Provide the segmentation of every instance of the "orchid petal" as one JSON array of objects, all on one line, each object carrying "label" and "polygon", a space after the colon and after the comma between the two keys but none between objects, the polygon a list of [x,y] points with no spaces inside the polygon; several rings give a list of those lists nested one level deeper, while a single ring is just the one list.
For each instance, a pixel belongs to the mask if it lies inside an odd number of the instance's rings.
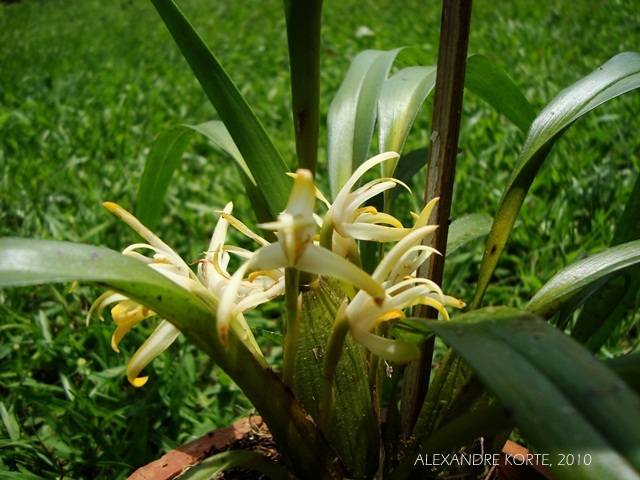
[{"label": "orchid petal", "polygon": [[140,348],[134,354],[128,364],[126,370],[127,377],[130,383],[136,387],[142,387],[147,381],[149,376],[143,377],[138,377],[141,371],[155,358],[173,343],[180,333],[180,331],[168,321],[163,320],[152,334],[146,340]]},{"label": "orchid petal", "polygon": [[398,363],[405,363],[416,360],[420,355],[418,347],[414,344],[397,340],[393,340],[376,335],[360,328],[353,328],[352,333],[355,340],[362,345],[381,358]]},{"label": "orchid petal", "polygon": [[212,253],[221,249],[225,242],[229,223],[227,219],[225,219],[224,215],[230,215],[233,209],[233,203],[229,202],[221,212],[218,212],[221,214],[220,218],[217,223],[211,238],[210,245],[208,251]]},{"label": "orchid petal", "polygon": [[391,215],[382,212],[378,212],[372,207],[368,207],[366,208],[360,209],[356,212],[357,214],[357,222],[361,223],[374,224],[382,224],[391,225],[398,228],[404,228],[400,221]]},{"label": "orchid petal", "polygon": [[140,235],[151,245],[161,250],[173,252],[173,250],[129,212],[115,203],[109,202],[104,202],[103,204],[109,211],[117,216]]},{"label": "orchid petal", "polygon": [[366,223],[354,223],[352,224],[343,224],[341,229],[345,236],[352,238],[362,240],[381,242],[385,243],[390,242],[395,242],[399,241],[412,231],[409,229],[383,226],[381,225],[374,225]]},{"label": "orchid petal", "polygon": [[409,233],[401,240],[388,252],[375,270],[372,276],[376,281],[381,282],[385,280],[393,269],[402,258],[407,251],[417,243],[421,241],[424,236],[435,231],[438,227],[434,225],[428,225],[414,230]]},{"label": "orchid petal", "polygon": [[239,220],[231,215],[225,212],[221,212],[222,217],[230,224],[244,235],[262,245],[268,245],[270,242],[256,234],[243,223]]},{"label": "orchid petal", "polygon": [[[222,292],[217,310],[217,319],[216,323],[218,332],[221,342],[225,348],[228,346],[228,330],[232,315],[236,305],[237,295],[241,285],[242,280],[245,274],[249,269],[250,261],[244,263],[231,277],[227,285]],[[265,249],[270,247],[261,247]]]},{"label": "orchid petal", "polygon": [[305,253],[300,259],[296,267],[303,271],[316,274],[330,276],[342,280],[359,288],[367,292],[378,303],[384,299],[385,293],[381,285],[373,279],[370,275],[347,260],[332,252],[316,245],[309,245]]},{"label": "orchid petal", "polygon": [[399,154],[395,152],[386,152],[373,157],[362,163],[354,172],[335,198],[334,203],[341,203],[364,174],[373,167],[385,161],[396,158],[399,158]]},{"label": "orchid petal", "polygon": [[416,229],[426,226],[432,211],[439,199],[439,196],[429,201],[425,207],[424,207],[419,216],[417,216],[414,227]]}]

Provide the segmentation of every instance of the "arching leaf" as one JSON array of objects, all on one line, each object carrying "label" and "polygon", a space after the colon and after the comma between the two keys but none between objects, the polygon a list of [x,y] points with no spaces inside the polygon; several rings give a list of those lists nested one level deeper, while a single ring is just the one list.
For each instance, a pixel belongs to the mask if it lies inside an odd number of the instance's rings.
[{"label": "arching leaf", "polygon": [[548,318],[574,296],[595,282],[616,272],[627,267],[640,263],[640,240],[631,242],[607,249],[589,256],[566,267],[559,272],[541,288],[525,307],[526,310],[541,316]]},{"label": "arching leaf", "polygon": [[357,167],[366,160],[376,124],[378,100],[382,85],[387,78],[390,70],[396,59],[400,63],[415,65],[426,62],[425,55],[416,48],[404,47],[388,51],[368,50],[359,53],[352,63],[340,87],[329,108],[327,123],[328,131],[328,166],[332,197],[335,196]]},{"label": "arching leaf", "polygon": [[[640,398],[612,372],[575,341],[554,327],[533,315],[506,308],[486,308],[463,315],[451,322],[424,321],[429,327],[464,358],[488,389],[494,393],[522,434],[538,452],[547,453],[551,471],[560,478],[581,480],[586,479],[617,478],[640,479],[640,430],[629,426],[640,424]],[[561,455],[584,458],[589,455],[589,463],[561,465]]]},{"label": "arching leaf", "polygon": [[292,181],[284,174],[289,170],[287,166],[258,119],[238,89],[222,66],[172,0],[151,0],[170,32],[216,111],[225,125],[247,164],[259,189],[264,197],[274,219],[285,208]]},{"label": "arching leaf", "polygon": [[528,190],[554,144],[575,121],[588,112],[605,102],[640,86],[640,53],[623,53],[614,57],[589,75],[563,91],[542,111],[531,126],[517,164],[504,191],[487,243],[480,272],[473,308],[479,307],[494,270],[507,241]]}]

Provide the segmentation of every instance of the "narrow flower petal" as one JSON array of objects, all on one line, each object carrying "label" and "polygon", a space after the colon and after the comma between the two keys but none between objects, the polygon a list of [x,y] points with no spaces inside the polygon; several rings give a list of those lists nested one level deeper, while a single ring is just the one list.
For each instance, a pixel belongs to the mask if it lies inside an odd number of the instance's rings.
[{"label": "narrow flower petal", "polygon": [[151,245],[161,250],[171,251],[173,250],[150,230],[145,226],[135,217],[125,209],[114,203],[110,202],[104,202],[103,205],[112,213],[116,215],[139,234]]},{"label": "narrow flower petal", "polygon": [[377,303],[381,303],[385,296],[385,292],[381,285],[373,279],[370,275],[347,260],[332,252],[316,245],[310,245],[296,266],[301,270],[311,273],[333,277],[351,284],[367,292]]},{"label": "narrow flower petal", "polygon": [[243,278],[249,269],[249,262],[245,262],[231,277],[227,285],[223,290],[217,310],[216,323],[219,337],[224,347],[228,347],[228,336],[229,326],[237,301],[237,295]]},{"label": "narrow flower petal", "polygon": [[229,202],[222,211],[218,212],[221,216],[217,223],[211,238],[209,247],[208,251],[211,252],[217,251],[219,249],[223,246],[225,242],[229,224],[228,220],[224,218],[225,213],[227,215],[231,214],[233,207],[233,203]]},{"label": "narrow flower petal", "polygon": [[405,363],[416,360],[419,356],[419,349],[415,344],[397,340],[393,340],[376,335],[360,328],[355,328],[351,330],[353,336],[356,341],[367,348],[373,353],[384,359],[398,363]]},{"label": "narrow flower petal", "polygon": [[381,282],[385,280],[396,265],[400,261],[407,250],[421,241],[423,237],[437,229],[437,226],[429,225],[414,230],[408,234],[401,240],[388,252],[375,270],[372,276],[376,281]]},{"label": "narrow flower petal", "polygon": [[172,344],[179,335],[180,331],[168,321],[163,320],[156,329],[147,339],[139,349],[134,354],[128,364],[126,370],[127,377],[130,383],[136,387],[142,387],[147,381],[149,376],[143,377],[139,377],[140,372],[155,358]]},{"label": "narrow flower petal", "polygon": [[343,224],[341,230],[347,237],[356,238],[360,240],[364,240],[388,243],[389,242],[395,242],[399,241],[412,231],[411,229],[399,228],[368,224],[369,223],[355,223],[351,224]]},{"label": "narrow flower petal", "polygon": [[399,154],[395,152],[386,152],[373,157],[364,162],[357,168],[349,179],[342,188],[336,197],[333,203],[341,203],[364,174],[373,167],[385,161],[395,158],[399,158]]},{"label": "narrow flower petal", "polygon": [[246,225],[231,215],[225,212],[221,212],[223,218],[236,229],[249,238],[255,241],[261,245],[267,245],[271,242],[269,242],[249,229]]},{"label": "narrow flower petal", "polygon": [[88,325],[91,317],[96,309],[98,317],[101,321],[104,321],[103,314],[104,309],[109,305],[116,302],[122,301],[128,299],[125,296],[111,291],[108,291],[98,297],[93,303],[90,308],[86,318],[86,324]]}]

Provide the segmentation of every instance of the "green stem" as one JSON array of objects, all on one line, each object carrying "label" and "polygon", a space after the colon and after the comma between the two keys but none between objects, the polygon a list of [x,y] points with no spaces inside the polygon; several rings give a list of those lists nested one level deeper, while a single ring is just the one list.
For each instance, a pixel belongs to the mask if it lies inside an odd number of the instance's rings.
[{"label": "green stem", "polygon": [[350,328],[348,318],[345,313],[346,302],[344,302],[337,313],[324,355],[324,359],[322,377],[322,390],[319,408],[319,419],[318,424],[321,431],[326,435],[328,435],[333,413],[334,402],[333,389],[333,385],[338,362],[343,352],[345,341]]},{"label": "green stem", "polygon": [[322,0],[284,0],[286,18],[291,76],[292,106],[298,163],[299,168],[306,168],[315,174],[317,159],[319,130],[320,124],[320,37]]},{"label": "green stem", "polygon": [[283,381],[289,388],[293,388],[294,382],[296,357],[298,349],[300,330],[300,299],[299,286],[300,272],[295,268],[290,267],[285,269],[285,287],[286,331],[283,346]]},{"label": "green stem", "polygon": [[[418,272],[419,277],[429,278],[441,286],[445,258],[459,135],[467,51],[471,16],[472,0],[443,0],[441,31],[433,112],[431,142],[424,199],[425,204],[436,196],[440,199],[434,211],[435,216],[434,223],[440,225],[433,238],[433,246],[443,255],[432,255],[421,267]],[[433,352],[433,337],[422,344],[421,351],[421,358],[407,367],[405,371],[405,387],[402,400],[402,415],[405,432],[410,433],[414,425],[428,389]],[[438,318],[434,309],[422,307],[415,310],[413,315],[425,318]]]}]

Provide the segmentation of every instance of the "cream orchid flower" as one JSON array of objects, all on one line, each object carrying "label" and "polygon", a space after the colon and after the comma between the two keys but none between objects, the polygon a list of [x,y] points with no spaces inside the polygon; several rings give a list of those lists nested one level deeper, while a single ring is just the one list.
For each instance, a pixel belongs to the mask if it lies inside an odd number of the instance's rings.
[{"label": "cream orchid flower", "polygon": [[[137,243],[126,248],[122,253],[145,263],[150,267],[167,277],[189,291],[194,284],[199,283],[197,277],[182,258],[130,213],[114,203],[106,202],[104,206],[121,219],[143,237],[148,243]],[[100,296],[91,307],[87,319],[92,315],[93,311],[97,308],[100,319],[105,306],[118,302],[111,310],[112,317],[117,326],[111,341],[112,348],[119,353],[118,345],[120,341],[128,331],[143,320],[156,314],[153,311],[121,294],[110,291]],[[139,387],[147,383],[148,377],[139,377],[140,372],[156,357],[170,346],[180,334],[180,330],[164,319],[138,350],[134,354],[128,363],[126,370],[127,378],[132,385]],[[136,250],[147,249],[155,252],[152,258],[143,255]]]},{"label": "cream orchid flower", "polygon": [[425,224],[437,198],[426,206],[413,229],[400,240],[386,255],[372,274],[372,278],[385,287],[385,301],[381,304],[372,302],[359,292],[347,306],[345,312],[354,339],[382,358],[397,362],[406,362],[417,358],[418,350],[414,344],[381,337],[371,332],[378,324],[392,319],[405,318],[402,310],[419,304],[429,306],[440,312],[447,321],[449,316],[445,306],[462,308],[466,305],[459,300],[449,296],[445,296],[439,286],[431,280],[410,276],[431,254],[439,252],[431,248],[419,244],[425,236],[434,232],[437,226]]},{"label": "cream orchid flower", "polygon": [[[126,248],[122,253],[141,261],[200,298],[207,289],[216,297],[220,296],[230,278],[226,270],[229,260],[229,251],[249,258],[253,254],[245,250],[226,246],[224,244],[229,223],[247,235],[249,229],[231,217],[232,203],[227,205],[214,231],[208,252],[204,260],[199,264],[198,275],[193,272],[182,258],[130,213],[115,204],[107,202],[105,207],[125,222],[144,238],[148,243],[137,243]],[[112,348],[119,353],[118,344],[128,331],[142,321],[157,314],[145,306],[121,294],[110,291],[99,297],[90,308],[88,319],[96,309],[100,319],[105,306],[118,302],[111,310],[112,317],[117,326],[112,338]],[[148,377],[139,377],[140,372],[156,357],[170,346],[180,334],[180,330],[164,319],[132,357],[127,366],[126,372],[128,380],[137,388],[147,383]],[[284,287],[280,279],[284,273],[280,271],[260,272],[243,285],[239,310],[243,312],[283,293]],[[250,346],[258,360],[262,361],[260,350],[242,314],[238,312],[238,336]],[[153,250],[155,253],[151,259],[137,251],[141,249]],[[248,236],[264,244],[269,243],[251,232]]]},{"label": "cream orchid flower", "polygon": [[[232,216],[233,203],[229,202],[224,209],[213,233],[209,248],[203,260],[198,263],[198,276],[204,285],[219,298],[229,282],[231,277],[227,270],[230,259],[230,253],[249,260],[255,253],[245,249],[225,245],[228,227],[231,225],[246,236],[263,246],[269,245],[268,241],[254,233],[241,222]],[[249,310],[278,296],[284,294],[284,269],[271,269],[254,272],[247,280],[243,280],[237,293],[235,313],[237,314]]]},{"label": "cream orchid flower", "polygon": [[315,189],[312,172],[300,168],[297,172],[293,188],[285,211],[279,215],[277,220],[260,226],[263,228],[277,231],[278,241],[272,244],[264,245],[253,254],[249,260],[234,273],[222,294],[218,308],[217,319],[218,330],[222,343],[226,344],[229,325],[232,317],[237,311],[237,295],[245,275],[251,271],[292,267],[309,273],[330,276],[354,285],[371,296],[374,303],[383,301],[385,293],[381,285],[375,281],[365,272],[342,257],[314,243],[316,223],[313,213],[315,202]]},{"label": "cream orchid flower", "polygon": [[352,191],[360,179],[372,168],[384,162],[397,159],[399,155],[394,152],[386,152],[371,158],[358,167],[340,191],[331,205],[325,201],[329,208],[323,224],[321,244],[327,248],[330,243],[334,252],[344,257],[353,258],[356,254],[357,249],[356,240],[364,240],[380,242],[394,242],[399,241],[413,229],[403,227],[402,223],[390,214],[379,212],[372,206],[360,207],[367,201],[379,194],[400,185],[409,190],[408,186],[399,180],[392,178],[378,178]]}]

